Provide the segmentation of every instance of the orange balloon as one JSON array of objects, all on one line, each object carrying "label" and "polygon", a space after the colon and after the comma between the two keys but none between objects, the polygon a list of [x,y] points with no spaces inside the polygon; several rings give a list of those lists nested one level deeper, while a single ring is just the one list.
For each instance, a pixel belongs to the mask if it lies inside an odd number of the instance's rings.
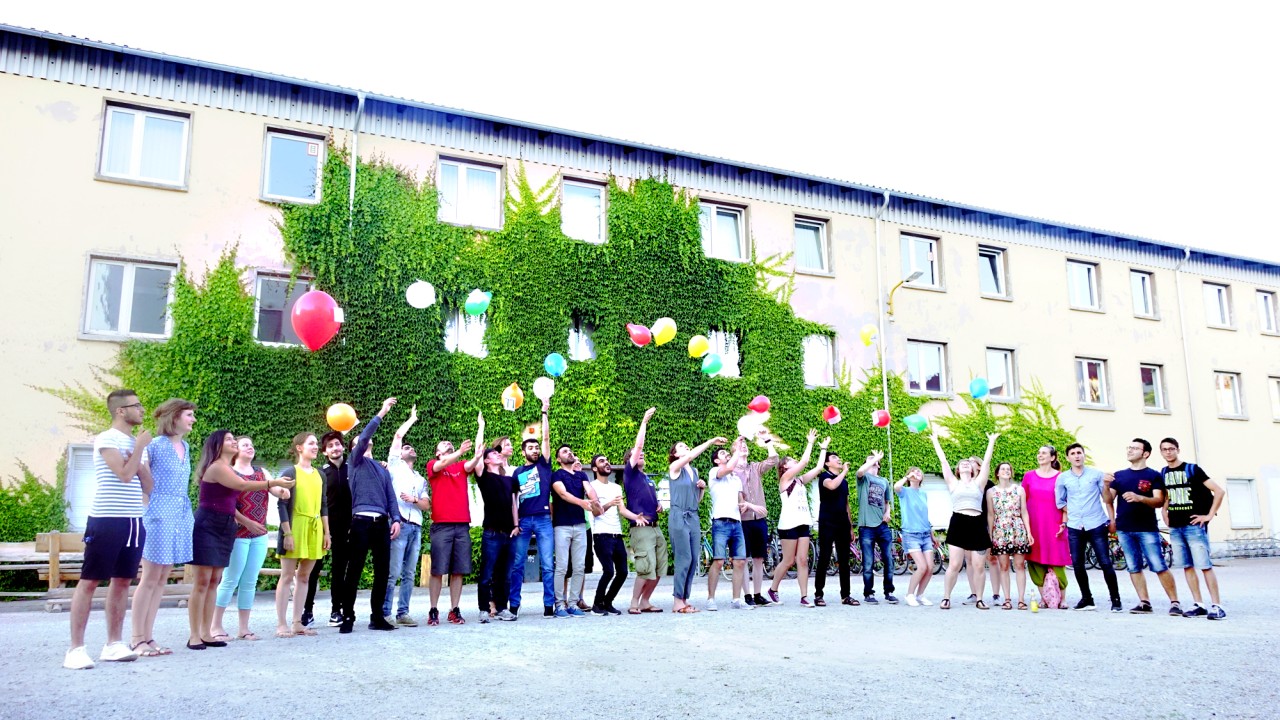
[{"label": "orange balloon", "polygon": [[328,408],[326,416],[327,422],[331,428],[339,432],[346,432],[352,429],[357,423],[357,417],[353,408],[349,405],[345,403],[336,403]]}]

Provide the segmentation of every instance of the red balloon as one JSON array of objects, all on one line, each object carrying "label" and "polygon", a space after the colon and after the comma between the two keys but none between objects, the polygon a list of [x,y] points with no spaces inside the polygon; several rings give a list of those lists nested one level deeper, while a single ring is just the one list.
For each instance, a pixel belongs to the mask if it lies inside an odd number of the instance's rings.
[{"label": "red balloon", "polygon": [[748,403],[748,408],[753,411],[759,413],[770,411],[771,403],[768,397],[763,395],[758,395]]},{"label": "red balloon", "polygon": [[310,350],[315,351],[322,347],[336,335],[340,327],[338,316],[340,310],[335,300],[325,292],[317,290],[311,290],[300,297],[294,305],[291,316],[292,325],[295,332],[304,345]]},{"label": "red balloon", "polygon": [[891,420],[890,414],[886,411],[882,409],[876,409],[871,415],[873,425],[878,428],[886,427],[890,424]]},{"label": "red balloon", "polygon": [[823,410],[822,418],[829,424],[833,425],[838,423],[841,419],[840,411],[834,406],[829,406]]},{"label": "red balloon", "polygon": [[652,338],[649,328],[642,325],[632,324],[627,324],[626,327],[632,342],[637,346],[641,347],[647,345],[651,342]]}]

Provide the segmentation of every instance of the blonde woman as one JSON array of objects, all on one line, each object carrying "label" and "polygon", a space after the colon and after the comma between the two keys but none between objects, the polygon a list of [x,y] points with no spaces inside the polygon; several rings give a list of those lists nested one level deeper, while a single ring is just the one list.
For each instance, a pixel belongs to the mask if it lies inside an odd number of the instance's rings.
[{"label": "blonde woman", "polygon": [[981,610],[990,609],[982,598],[984,590],[986,554],[991,545],[990,537],[982,515],[983,499],[990,460],[999,433],[988,434],[989,443],[983,461],[977,465],[967,458],[960,461],[954,472],[949,464],[936,435],[930,436],[951,496],[953,511],[947,533],[949,549],[949,563],[944,585],[944,596],[938,607],[943,610],[951,609],[950,595],[956,583],[962,563],[967,563],[970,586],[977,596],[976,607]]},{"label": "blonde woman", "polygon": [[[331,541],[328,518],[328,510],[323,478],[312,465],[319,452],[319,444],[314,434],[303,432],[293,438],[292,453],[296,460],[295,464],[283,471],[282,476],[296,481],[291,497],[279,503],[280,525],[277,550],[281,563],[281,575],[276,591],[277,637],[287,638],[299,635],[314,636],[316,632],[304,626],[301,621],[303,606],[302,600],[306,597],[312,568],[330,547]],[[295,598],[291,625],[286,618],[291,589]]]},{"label": "blonde woman", "polygon": [[808,557],[810,541],[810,527],[813,521],[809,506],[805,485],[813,481],[822,470],[822,461],[825,457],[829,438],[822,440],[818,461],[809,472],[801,472],[811,456],[818,431],[810,429],[805,450],[799,459],[789,457],[782,462],[779,486],[782,507],[777,524],[777,533],[783,549],[783,558],[776,567],[768,596],[771,604],[781,604],[778,589],[787,572],[794,565],[797,571],[797,579],[801,595],[800,606],[806,608],[816,607],[808,600]]}]

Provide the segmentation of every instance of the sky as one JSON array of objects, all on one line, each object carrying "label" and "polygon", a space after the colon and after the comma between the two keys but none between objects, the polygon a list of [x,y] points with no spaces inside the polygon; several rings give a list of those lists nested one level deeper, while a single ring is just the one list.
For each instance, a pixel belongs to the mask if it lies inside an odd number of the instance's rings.
[{"label": "sky", "polygon": [[12,4],[0,11],[4,23],[334,84],[519,120],[800,172],[1198,248],[1280,262],[1280,225],[1271,221],[1280,187],[1280,137],[1275,99],[1280,52],[1274,33],[1280,11],[1269,4],[1117,2],[1036,3],[678,2],[615,3],[582,1],[426,3],[417,6],[374,0],[342,5],[219,1],[186,18],[174,18],[176,4],[153,0]]}]

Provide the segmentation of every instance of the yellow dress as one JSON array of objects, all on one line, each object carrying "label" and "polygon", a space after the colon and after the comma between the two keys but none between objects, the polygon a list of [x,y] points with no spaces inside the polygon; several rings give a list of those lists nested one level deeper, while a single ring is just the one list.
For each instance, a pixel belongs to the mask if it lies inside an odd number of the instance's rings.
[{"label": "yellow dress", "polygon": [[291,492],[291,529],[294,541],[294,550],[285,553],[283,557],[299,559],[319,559],[323,557],[323,525],[320,518],[324,501],[324,483],[320,474],[315,468],[305,469],[295,465],[293,469],[295,474],[295,485]]}]

